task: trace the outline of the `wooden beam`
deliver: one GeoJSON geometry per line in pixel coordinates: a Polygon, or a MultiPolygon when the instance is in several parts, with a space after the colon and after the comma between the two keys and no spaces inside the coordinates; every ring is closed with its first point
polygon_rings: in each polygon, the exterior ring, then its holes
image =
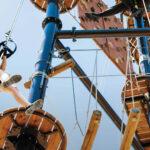
{"type": "Polygon", "coordinates": [[[132,109],[131,110],[129,116],[127,125],[126,126],[124,134],[121,145],[120,150],[130,150],[131,145],[133,140],[133,138],[135,134],[135,132],[137,128],[140,118],[141,112],[139,109],[135,108],[134,108],[132,109]]]}
{"type": "Polygon", "coordinates": [[[99,125],[101,118],[101,112],[97,110],[93,112],[89,125],[88,129],[83,142],[81,150],[91,150],[92,148],[93,143],[95,139],[99,125]]]}
{"type": "Polygon", "coordinates": [[[68,59],[68,60],[63,63],[62,63],[59,65],[51,69],[50,70],[49,74],[47,75],[50,77],[56,76],[58,74],[70,68],[73,68],[75,65],[74,61],[72,59],[68,59]]]}
{"type": "MultiPolygon", "coordinates": [[[[48,77],[52,77],[70,68],[73,68],[75,64],[72,59],[68,59],[68,60],[63,63],[62,63],[59,65],[55,67],[50,69],[48,75],[48,77]]],[[[29,89],[31,86],[32,81],[30,80],[26,82],[25,81],[24,86],[25,88],[29,89]]]]}

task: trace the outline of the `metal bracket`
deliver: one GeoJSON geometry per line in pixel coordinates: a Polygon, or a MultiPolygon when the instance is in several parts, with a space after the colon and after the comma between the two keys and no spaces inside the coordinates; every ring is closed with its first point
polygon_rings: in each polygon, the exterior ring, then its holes
{"type": "Polygon", "coordinates": [[[41,81],[40,86],[42,89],[42,86],[45,78],[46,79],[48,80],[49,77],[48,76],[45,72],[39,71],[38,71],[34,73],[31,78],[33,80],[34,77],[38,76],[42,76],[42,80],[41,81]]]}
{"type": "Polygon", "coordinates": [[[76,27],[72,27],[73,36],[73,40],[72,38],[73,42],[76,42],[77,41],[75,37],[76,37],[75,33],[76,29],[76,27]]]}
{"type": "Polygon", "coordinates": [[[62,27],[62,23],[60,19],[59,18],[51,17],[46,17],[42,23],[42,27],[45,28],[45,27],[49,22],[53,22],[57,24],[58,29],[61,29],[62,27]]]}

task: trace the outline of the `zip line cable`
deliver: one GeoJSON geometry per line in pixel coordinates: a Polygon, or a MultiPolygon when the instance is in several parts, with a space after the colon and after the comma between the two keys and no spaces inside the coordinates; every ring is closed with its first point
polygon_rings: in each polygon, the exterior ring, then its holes
{"type": "Polygon", "coordinates": [[[75,87],[74,83],[73,72],[71,68],[71,77],[72,81],[71,79],[72,83],[72,87],[73,95],[74,107],[75,115],[76,123],[82,135],[83,137],[84,135],[84,134],[81,127],[78,119],[77,108],[76,100],[75,91],[75,87]]]}
{"type": "Polygon", "coordinates": [[[12,33],[16,25],[16,23],[18,19],[22,8],[25,0],[20,0],[20,1],[18,5],[16,13],[12,22],[10,26],[10,30],[6,33],[6,42],[8,42],[11,38],[12,33]]]}

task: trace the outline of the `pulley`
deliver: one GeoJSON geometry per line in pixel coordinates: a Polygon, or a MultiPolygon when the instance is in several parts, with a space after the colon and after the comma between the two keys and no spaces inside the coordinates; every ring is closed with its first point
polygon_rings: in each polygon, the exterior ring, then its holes
{"type": "Polygon", "coordinates": [[[11,39],[7,40],[9,41],[2,41],[0,44],[0,56],[1,58],[3,54],[8,58],[12,56],[16,51],[17,50],[17,46],[15,42],[11,39]],[[12,49],[8,47],[8,43],[12,43],[14,46],[13,51],[12,49]]]}

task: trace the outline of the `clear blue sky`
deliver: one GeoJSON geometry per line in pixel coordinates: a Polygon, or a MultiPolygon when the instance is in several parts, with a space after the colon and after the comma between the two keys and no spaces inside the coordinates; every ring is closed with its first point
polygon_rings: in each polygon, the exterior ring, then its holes
{"type": "MultiPolygon", "coordinates": [[[[42,41],[43,35],[43,31],[41,25],[42,21],[44,18],[45,14],[40,11],[33,6],[29,0],[25,2],[15,28],[12,36],[18,45],[18,49],[16,53],[13,57],[8,60],[8,66],[7,71],[12,74],[20,73],[23,77],[23,80],[18,85],[21,92],[28,98],[28,90],[24,89],[23,84],[30,77],[34,71],[34,65],[36,61],[37,56],[37,52],[40,48],[42,41]]],[[[66,130],[68,139],[68,150],[79,150],[83,139],[77,127],[74,130],[75,121],[73,101],[72,88],[71,79],[69,78],[65,79],[61,78],[57,79],[53,78],[49,82],[49,87],[46,94],[44,109],[55,116],[63,125],[66,130]]],[[[102,119],[98,133],[92,150],[115,150],[119,149],[120,139],[120,133],[118,130],[101,108],[102,107],[98,107],[99,110],[102,111],[102,119]]],[[[98,78],[98,88],[103,95],[108,101],[118,114],[121,116],[121,111],[122,107],[121,102],[121,91],[124,84],[124,79],[121,75],[120,77],[114,77],[98,78]]],[[[0,19],[1,23],[0,30],[0,40],[4,40],[4,33],[8,31],[13,18],[16,12],[16,10],[19,0],[7,0],[1,1],[0,10],[0,19]]],[[[85,125],[86,115],[89,96],[89,93],[79,80],[80,79],[75,79],[75,88],[77,105],[77,109],[81,126],[84,130],[85,125]]],[[[95,52],[70,52],[88,75],[92,75],[93,71],[95,56],[95,52]]],[[[109,74],[121,74],[118,70],[103,53],[102,51],[99,51],[98,56],[98,75],[109,74]]],[[[79,40],[73,44],[72,40],[63,40],[64,45],[68,46],[72,49],[97,48],[94,41],[85,39],[87,40],[79,40]]],[[[19,106],[11,96],[7,94],[0,93],[0,98],[1,102],[0,109],[1,112],[8,108],[13,107],[19,106]]],[[[75,21],[69,14],[64,14],[59,16],[61,17],[63,24],[63,29],[70,29],[74,26],[80,29],[79,25],[75,21]]],[[[95,102],[93,97],[91,101],[90,114],[95,108],[95,102]]],[[[70,76],[71,72],[69,70],[65,72],[60,74],[61,77],[70,76]]],[[[54,66],[64,61],[63,60],[53,59],[53,66],[54,66]]],[[[76,8],[71,12],[77,16],[77,10],[76,8]]],[[[113,2],[109,2],[110,6],[113,2]]]]}

